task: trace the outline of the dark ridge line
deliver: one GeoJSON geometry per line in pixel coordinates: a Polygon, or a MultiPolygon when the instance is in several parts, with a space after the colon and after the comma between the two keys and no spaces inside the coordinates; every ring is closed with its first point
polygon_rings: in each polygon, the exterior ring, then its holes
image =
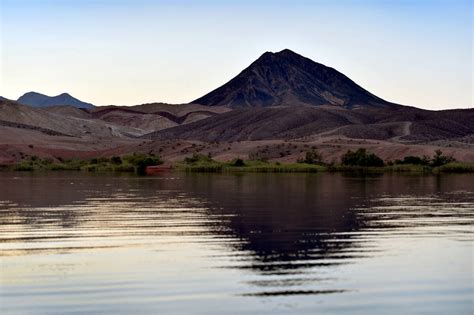
{"type": "Polygon", "coordinates": [[[179,124],[182,124],[190,115],[195,114],[205,114],[211,116],[216,116],[220,114],[211,111],[201,110],[196,110],[198,111],[193,111],[189,112],[182,116],[177,116],[165,111],[161,111],[153,112],[152,114],[160,115],[161,116],[169,119],[179,124]]]}
{"type": "Polygon", "coordinates": [[[100,118],[108,113],[116,111],[120,111],[128,113],[146,115],[148,114],[160,116],[168,119],[176,123],[181,125],[191,114],[206,114],[210,116],[215,116],[219,114],[211,111],[201,110],[193,111],[189,112],[182,116],[178,116],[173,114],[166,111],[158,111],[149,113],[125,108],[107,108],[102,110],[96,111],[91,113],[94,118],[100,118]]]}
{"type": "Polygon", "coordinates": [[[91,112],[90,112],[94,118],[99,118],[108,113],[114,111],[121,111],[129,113],[142,114],[147,114],[143,112],[130,109],[117,107],[113,107],[111,108],[107,108],[91,112]]]}
{"type": "Polygon", "coordinates": [[[24,129],[32,130],[41,132],[48,135],[55,136],[59,136],[74,137],[74,136],[49,129],[25,124],[10,122],[8,121],[0,120],[0,126],[4,126],[9,127],[24,129]]]}

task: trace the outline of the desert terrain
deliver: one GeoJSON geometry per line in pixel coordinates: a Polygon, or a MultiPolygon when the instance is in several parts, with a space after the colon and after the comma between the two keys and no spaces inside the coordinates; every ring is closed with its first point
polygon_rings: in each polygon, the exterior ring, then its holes
{"type": "Polygon", "coordinates": [[[96,106],[78,100],[66,93],[52,97],[32,92],[27,93],[16,101],[0,98],[0,164],[9,165],[33,155],[54,160],[77,158],[108,157],[137,152],[158,154],[165,162],[179,161],[195,153],[210,154],[215,160],[226,161],[239,157],[244,159],[263,158],[273,161],[294,162],[309,150],[318,149],[326,162],[335,162],[348,150],[365,148],[386,160],[401,159],[408,155],[432,155],[437,148],[461,161],[474,161],[474,109],[432,111],[391,103],[370,93],[336,70],[312,61],[289,50],[276,53],[267,52],[229,82],[189,104],[175,104],[155,103],[132,106],[96,106]]]}

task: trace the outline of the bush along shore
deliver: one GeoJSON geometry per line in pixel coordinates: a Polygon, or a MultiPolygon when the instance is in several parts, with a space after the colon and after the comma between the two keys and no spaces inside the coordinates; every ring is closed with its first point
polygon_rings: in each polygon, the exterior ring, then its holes
{"type": "Polygon", "coordinates": [[[187,158],[181,163],[177,163],[174,167],[179,170],[190,172],[319,172],[323,171],[336,172],[353,172],[372,173],[395,172],[431,173],[470,172],[474,172],[474,163],[464,163],[456,162],[454,158],[444,155],[441,151],[437,150],[432,157],[425,156],[421,157],[413,156],[408,156],[401,160],[389,161],[385,162],[381,158],[365,149],[361,148],[356,151],[349,151],[342,156],[340,164],[330,164],[324,163],[321,154],[314,150],[306,152],[305,156],[297,161],[297,163],[288,163],[270,162],[264,159],[254,160],[244,160],[239,158],[229,162],[220,162],[213,160],[210,156],[195,154],[191,157],[187,158]]]}
{"type": "Polygon", "coordinates": [[[56,162],[51,159],[42,159],[36,156],[32,156],[29,158],[23,160],[19,163],[8,167],[4,167],[4,169],[16,171],[78,171],[101,172],[134,172],[140,174],[145,174],[146,170],[146,167],[164,164],[160,157],[154,155],[136,154],[126,155],[122,157],[116,156],[110,158],[100,157],[102,158],[82,159],[72,159],[66,160],[58,158],[56,162]]]}
{"type": "Polygon", "coordinates": [[[191,157],[186,159],[181,163],[174,164],[174,168],[180,170],[190,172],[276,172],[313,172],[324,171],[325,167],[317,164],[299,163],[287,163],[283,164],[278,162],[271,163],[263,160],[244,160],[239,158],[228,162],[220,162],[213,160],[210,156],[195,154],[191,157]]]}
{"type": "MultiPolygon", "coordinates": [[[[303,158],[299,159],[296,163],[289,163],[271,162],[262,158],[250,160],[244,160],[239,158],[226,162],[215,161],[210,155],[194,154],[190,157],[186,157],[182,162],[175,163],[168,169],[190,172],[268,172],[279,173],[302,172],[352,172],[373,173],[396,172],[431,173],[453,173],[474,172],[474,163],[457,162],[454,158],[445,155],[439,150],[435,151],[433,157],[423,156],[407,156],[402,160],[386,161],[362,148],[355,151],[348,151],[343,155],[339,164],[333,163],[324,163],[321,154],[315,150],[308,151],[303,158]]],[[[17,164],[3,167],[4,170],[23,171],[71,171],[108,172],[133,172],[139,174],[146,174],[148,166],[158,166],[163,164],[162,158],[151,154],[134,153],[133,154],[108,158],[77,159],[63,160],[42,159],[36,156],[29,157],[17,164]]]]}

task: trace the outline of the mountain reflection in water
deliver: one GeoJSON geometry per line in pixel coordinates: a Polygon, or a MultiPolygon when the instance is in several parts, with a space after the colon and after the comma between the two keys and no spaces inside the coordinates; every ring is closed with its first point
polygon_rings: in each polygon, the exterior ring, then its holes
{"type": "MultiPolygon", "coordinates": [[[[415,253],[398,250],[404,246],[420,246],[431,250],[437,239],[450,244],[450,249],[439,247],[440,255],[456,255],[464,277],[448,274],[432,275],[450,285],[432,293],[448,303],[433,306],[435,311],[467,310],[472,302],[472,274],[469,270],[469,247],[472,253],[472,233],[474,206],[473,177],[469,175],[423,176],[388,175],[374,176],[351,176],[340,174],[173,174],[157,177],[143,177],[77,174],[73,173],[31,174],[5,173],[0,176],[0,239],[2,247],[2,307],[6,311],[31,311],[35,309],[45,313],[68,310],[83,311],[115,311],[112,297],[126,299],[132,305],[144,307],[143,312],[154,312],[162,307],[164,295],[169,311],[179,302],[184,312],[193,310],[182,301],[201,301],[203,313],[227,311],[226,302],[218,307],[205,298],[230,301],[228,307],[245,304],[248,313],[269,311],[262,302],[271,297],[284,297],[294,310],[310,314],[317,301],[328,312],[337,313],[351,306],[363,313],[374,308],[368,299],[362,306],[358,300],[371,296],[374,285],[393,283],[419,293],[423,286],[434,281],[429,275],[421,275],[414,262],[412,272],[420,274],[420,281],[409,278],[421,287],[395,279],[389,274],[403,272],[416,258],[415,253]],[[64,287],[81,287],[77,275],[91,276],[89,290],[94,287],[110,294],[107,299],[99,295],[88,295],[74,288],[72,296],[77,303],[69,305],[64,287]],[[116,274],[103,268],[97,274],[87,271],[86,264],[108,265],[121,256],[129,264],[116,274]],[[168,296],[160,287],[172,281],[174,293],[168,296]],[[33,273],[44,278],[47,284],[38,288],[33,273]],[[391,269],[383,273],[378,260],[387,261],[391,269]],[[176,276],[187,269],[193,270],[188,279],[176,276]],[[168,268],[174,268],[171,277],[159,272],[168,268]],[[19,305],[15,303],[28,296],[30,303],[19,305]],[[173,261],[173,254],[187,259],[173,261]],[[344,303],[334,300],[338,296],[348,301],[344,303]],[[123,273],[123,285],[116,284],[123,273]],[[143,292],[137,289],[146,284],[147,290],[143,292]],[[59,269],[63,280],[55,278],[59,269]],[[447,298],[455,294],[457,303],[447,298]],[[38,299],[39,292],[49,298],[38,299]],[[153,269],[158,274],[154,277],[149,276],[153,269]],[[317,295],[318,300],[305,299],[317,295]],[[205,280],[216,277],[215,282],[205,280]],[[89,297],[95,301],[91,307],[89,297]],[[126,275],[133,270],[134,276],[126,275]]],[[[287,307],[277,303],[277,311],[288,311],[287,307]]],[[[438,265],[432,267],[437,270],[445,267],[441,259],[438,265]]],[[[377,306],[387,307],[383,299],[377,306]]]]}

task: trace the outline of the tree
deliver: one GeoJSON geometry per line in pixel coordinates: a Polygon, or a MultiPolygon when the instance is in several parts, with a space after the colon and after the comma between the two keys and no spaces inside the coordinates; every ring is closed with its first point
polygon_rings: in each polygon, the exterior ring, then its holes
{"type": "Polygon", "coordinates": [[[160,157],[152,155],[148,155],[140,153],[133,153],[135,154],[131,155],[124,156],[124,160],[136,167],[137,172],[140,174],[144,174],[147,166],[151,166],[163,164],[163,162],[160,157]]]}
{"type": "Polygon", "coordinates": [[[403,164],[422,165],[429,165],[430,163],[430,158],[427,156],[420,157],[418,156],[405,156],[403,160],[397,160],[396,159],[395,164],[403,164]]]}
{"type": "Polygon", "coordinates": [[[305,155],[305,158],[303,159],[298,160],[299,163],[316,164],[321,164],[322,162],[322,158],[321,154],[318,151],[314,150],[310,150],[312,151],[307,151],[305,155]]]}
{"type": "Polygon", "coordinates": [[[456,161],[452,156],[447,156],[443,155],[442,151],[438,149],[438,150],[435,151],[435,154],[431,160],[430,166],[434,167],[440,166],[456,161]]]}
{"type": "Polygon", "coordinates": [[[147,166],[152,166],[159,165],[163,163],[160,158],[154,157],[147,157],[143,159],[141,159],[136,161],[137,171],[140,174],[144,174],[147,166]]]}
{"type": "Polygon", "coordinates": [[[233,166],[240,167],[246,166],[245,165],[244,161],[240,158],[238,158],[233,162],[233,166]]]}

